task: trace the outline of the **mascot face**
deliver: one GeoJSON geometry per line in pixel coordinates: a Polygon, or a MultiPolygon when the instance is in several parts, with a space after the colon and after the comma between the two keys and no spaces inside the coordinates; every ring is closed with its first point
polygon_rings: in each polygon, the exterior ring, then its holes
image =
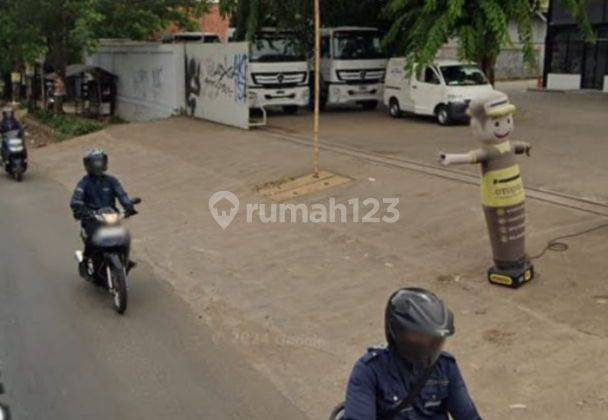
{"type": "Polygon", "coordinates": [[[474,136],[481,141],[488,144],[495,144],[507,141],[514,128],[513,118],[512,114],[499,117],[488,117],[481,120],[477,118],[471,118],[471,126],[474,136]]]}

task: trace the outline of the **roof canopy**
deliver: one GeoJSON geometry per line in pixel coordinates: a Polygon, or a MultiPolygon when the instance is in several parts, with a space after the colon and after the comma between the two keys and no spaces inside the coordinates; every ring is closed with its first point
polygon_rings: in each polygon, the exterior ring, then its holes
{"type": "MultiPolygon", "coordinates": [[[[80,64],[73,64],[67,66],[66,71],[66,78],[70,78],[78,76],[81,74],[86,73],[95,76],[99,74],[106,76],[117,77],[117,76],[101,68],[92,65],[80,64]]],[[[48,79],[56,79],[57,77],[56,71],[45,76],[48,79]]]]}

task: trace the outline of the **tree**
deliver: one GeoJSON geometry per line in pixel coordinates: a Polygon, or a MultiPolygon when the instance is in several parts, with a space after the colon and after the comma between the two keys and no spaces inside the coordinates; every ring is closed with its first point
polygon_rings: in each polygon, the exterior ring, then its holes
{"type": "MultiPolygon", "coordinates": [[[[71,62],[80,61],[83,54],[94,49],[100,37],[129,37],[135,39],[147,39],[174,23],[184,27],[192,26],[192,19],[199,16],[206,8],[206,0],[45,0],[0,0],[0,14],[5,15],[2,19],[8,24],[8,29],[0,29],[2,36],[6,30],[11,37],[9,41],[0,41],[0,57],[6,53],[9,58],[5,65],[14,67],[18,62],[31,61],[30,49],[33,44],[37,52],[45,50],[49,61],[60,79],[65,79],[67,65],[71,62]]],[[[62,105],[58,100],[58,110],[62,105]]]]}
{"type": "MultiPolygon", "coordinates": [[[[455,37],[458,41],[458,54],[460,59],[477,62],[493,84],[494,82],[494,68],[501,49],[512,44],[509,34],[509,23],[514,22],[517,26],[519,40],[523,46],[524,61],[530,66],[536,66],[532,37],[532,23],[543,2],[538,0],[391,0],[385,10],[386,16],[394,21],[385,41],[398,52],[406,56],[409,70],[413,68],[414,63],[425,65],[433,61],[439,49],[449,40],[455,37]]],[[[574,16],[589,40],[593,38],[593,32],[585,14],[585,0],[561,0],[564,5],[574,16]]]]}
{"type": "Polygon", "coordinates": [[[26,63],[32,63],[39,58],[44,51],[44,46],[39,43],[39,33],[36,27],[29,25],[23,25],[19,23],[29,18],[22,8],[17,7],[19,0],[0,0],[0,74],[4,80],[5,84],[5,98],[9,98],[12,87],[10,81],[10,72],[14,70],[22,70],[26,63]]]}
{"type": "MultiPolygon", "coordinates": [[[[246,39],[251,40],[260,28],[266,26],[288,29],[295,31],[310,49],[312,42],[313,0],[222,0],[220,4],[221,10],[224,16],[229,16],[232,24],[236,28],[235,38],[241,40],[246,39]]],[[[368,26],[388,28],[388,21],[382,17],[382,12],[389,0],[320,0],[321,18],[323,26],[368,26]]]]}

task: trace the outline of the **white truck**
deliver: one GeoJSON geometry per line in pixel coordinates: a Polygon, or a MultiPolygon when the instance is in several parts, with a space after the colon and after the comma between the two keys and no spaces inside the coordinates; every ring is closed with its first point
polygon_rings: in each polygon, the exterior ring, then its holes
{"type": "Polygon", "coordinates": [[[383,85],[387,62],[387,57],[381,45],[382,33],[375,28],[353,27],[322,28],[321,37],[321,93],[320,100],[323,107],[327,104],[360,104],[365,109],[375,109],[382,99],[383,85]]]}
{"type": "Polygon", "coordinates": [[[161,39],[162,43],[220,43],[221,41],[220,37],[216,33],[206,32],[181,32],[179,33],[163,35],[161,39]]]}
{"type": "Polygon", "coordinates": [[[428,66],[421,68],[415,65],[412,72],[406,71],[406,58],[391,58],[388,63],[384,89],[384,103],[387,107],[391,116],[398,119],[404,111],[420,115],[435,116],[437,121],[440,125],[449,125],[454,122],[468,119],[466,112],[469,103],[475,96],[482,92],[493,89],[481,69],[475,64],[451,60],[439,60],[428,66]]]}
{"type": "Polygon", "coordinates": [[[248,77],[248,95],[251,108],[259,108],[263,110],[267,107],[274,106],[282,107],[283,111],[290,114],[296,113],[299,107],[308,106],[310,99],[309,76],[309,66],[303,45],[300,42],[295,33],[270,29],[262,29],[250,44],[250,51],[248,77]]]}

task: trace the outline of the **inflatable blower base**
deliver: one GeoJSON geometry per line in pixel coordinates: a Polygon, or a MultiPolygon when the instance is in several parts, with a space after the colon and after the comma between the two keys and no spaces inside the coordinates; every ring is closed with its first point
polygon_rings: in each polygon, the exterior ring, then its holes
{"type": "Polygon", "coordinates": [[[520,267],[504,270],[502,270],[494,266],[488,270],[488,281],[492,284],[516,289],[524,284],[533,280],[535,276],[534,266],[529,261],[524,261],[520,267]]]}

